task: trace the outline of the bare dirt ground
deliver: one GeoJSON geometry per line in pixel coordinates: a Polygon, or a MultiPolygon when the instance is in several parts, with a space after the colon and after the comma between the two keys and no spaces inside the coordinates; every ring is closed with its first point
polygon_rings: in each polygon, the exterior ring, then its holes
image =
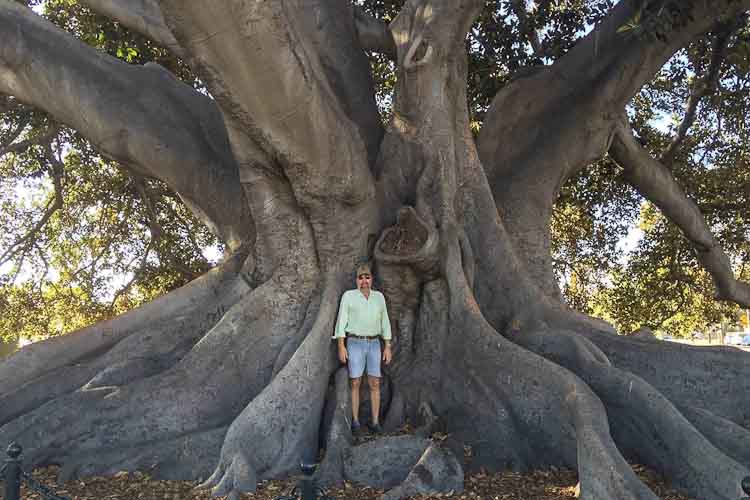
{"type": "MultiPolygon", "coordinates": [[[[439,495],[412,497],[421,500],[451,499],[463,500],[575,500],[577,477],[575,471],[556,469],[545,471],[536,471],[525,475],[512,472],[467,474],[465,478],[465,491],[439,495]]],[[[95,477],[76,480],[54,487],[58,494],[66,496],[71,500],[208,500],[212,498],[209,491],[195,489],[197,482],[177,481],[157,481],[142,473],[128,473],[122,472],[113,477],[95,477]]],[[[377,500],[384,491],[347,483],[339,487],[326,490],[335,500],[377,500]]],[[[261,484],[256,493],[241,495],[242,500],[271,500],[289,493],[297,480],[293,478],[285,481],[268,481],[261,484]]],[[[634,470],[653,490],[663,500],[691,500],[670,488],[658,475],[639,465],[633,465],[634,470]]],[[[48,485],[55,485],[56,467],[35,470],[34,477],[48,485]]],[[[25,500],[42,500],[39,495],[24,489],[21,496],[25,500]]]]}

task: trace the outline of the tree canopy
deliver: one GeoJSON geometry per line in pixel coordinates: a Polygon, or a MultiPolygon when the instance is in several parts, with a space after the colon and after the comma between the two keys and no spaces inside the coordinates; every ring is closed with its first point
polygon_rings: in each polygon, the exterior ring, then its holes
{"type": "MultiPolygon", "coordinates": [[[[47,115],[8,97],[2,107],[2,221],[0,301],[5,311],[0,321],[0,331],[7,338],[44,338],[74,330],[125,311],[188,282],[215,264],[216,252],[204,256],[204,248],[219,248],[220,242],[196,220],[167,186],[137,173],[106,157],[76,132],[54,121],[47,115]]],[[[716,302],[709,277],[701,270],[689,244],[675,227],[643,206],[644,200],[618,176],[618,166],[605,158],[596,169],[586,169],[565,184],[555,205],[552,240],[555,268],[565,299],[577,309],[611,320],[625,333],[644,326],[678,335],[700,331],[722,320],[736,321],[739,307],[716,302]],[[644,227],[643,237],[627,255],[619,242],[635,227],[644,227]]],[[[671,168],[690,197],[698,204],[731,258],[738,276],[747,278],[748,148],[747,127],[750,30],[746,17],[724,21],[711,32],[677,52],[653,80],[644,86],[629,108],[639,139],[655,155],[669,152],[671,168]]],[[[612,1],[547,2],[491,1],[478,18],[468,35],[469,71],[468,92],[473,131],[478,132],[491,99],[519,70],[553,63],[610,10],[612,1]]],[[[135,65],[155,61],[197,89],[204,86],[179,57],[152,40],[72,0],[26,2],[57,25],[101,51],[135,65]]],[[[389,114],[395,75],[393,65],[381,53],[371,53],[378,102],[385,120],[389,114]]],[[[658,29],[659,22],[672,22],[667,10],[634,18],[624,29],[647,33],[658,29]]],[[[361,8],[386,22],[394,17],[404,2],[366,1],[361,8]]]]}
{"type": "MultiPolygon", "coordinates": [[[[5,228],[0,245],[0,299],[4,312],[0,321],[0,331],[5,338],[41,339],[71,331],[128,310],[192,280],[215,264],[203,254],[205,248],[219,245],[216,238],[194,218],[174,192],[162,183],[135,173],[103,155],[75,131],[56,122],[44,113],[7,96],[2,105],[0,181],[2,185],[1,225],[5,228]]],[[[53,22],[99,50],[133,64],[156,62],[169,68],[186,81],[199,86],[189,69],[166,49],[75,2],[76,1],[31,2],[32,6],[53,22]]]]}

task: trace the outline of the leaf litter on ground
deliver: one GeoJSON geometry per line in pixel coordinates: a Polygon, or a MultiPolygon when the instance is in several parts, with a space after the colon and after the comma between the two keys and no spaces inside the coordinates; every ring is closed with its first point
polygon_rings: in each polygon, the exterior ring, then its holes
{"type": "MultiPolygon", "coordinates": [[[[144,473],[123,471],[109,477],[92,477],[74,480],[55,486],[58,467],[53,466],[36,470],[33,474],[37,479],[71,500],[208,500],[213,498],[208,490],[197,490],[198,481],[177,481],[157,480],[144,473]]],[[[439,499],[464,500],[572,500],[576,498],[577,475],[575,471],[565,469],[552,468],[523,474],[509,471],[493,473],[485,471],[465,474],[464,492],[450,492],[426,496],[410,497],[416,500],[435,500],[439,499]]],[[[241,500],[272,500],[291,491],[300,477],[294,477],[286,480],[262,481],[255,492],[240,495],[241,500]]],[[[336,500],[377,500],[384,491],[346,481],[342,485],[325,490],[336,500]]],[[[659,475],[643,466],[635,464],[633,468],[637,475],[663,500],[692,500],[671,489],[659,475]]],[[[39,495],[24,488],[21,497],[25,500],[43,500],[39,495]]]]}

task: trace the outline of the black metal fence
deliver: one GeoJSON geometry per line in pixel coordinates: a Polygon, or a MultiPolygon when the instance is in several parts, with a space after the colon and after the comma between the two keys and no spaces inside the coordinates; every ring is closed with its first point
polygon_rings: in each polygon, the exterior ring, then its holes
{"type": "Polygon", "coordinates": [[[31,490],[41,495],[44,500],[69,500],[68,498],[56,494],[53,490],[39,482],[22,469],[22,447],[15,443],[11,443],[8,447],[6,452],[7,456],[0,471],[0,480],[5,481],[5,500],[21,500],[21,487],[23,482],[31,490]]]}
{"type": "Polygon", "coordinates": [[[310,464],[302,462],[301,467],[303,477],[288,495],[278,497],[274,500],[333,500],[333,498],[327,495],[324,489],[318,485],[313,476],[316,468],[316,464],[310,464]]]}

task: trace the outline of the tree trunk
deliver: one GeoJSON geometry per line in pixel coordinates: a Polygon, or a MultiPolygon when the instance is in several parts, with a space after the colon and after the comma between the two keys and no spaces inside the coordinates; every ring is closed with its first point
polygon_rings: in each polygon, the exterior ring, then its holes
{"type": "MultiPolygon", "coordinates": [[[[175,92],[154,119],[194,112],[202,127],[188,123],[180,136],[149,122],[151,134],[159,136],[162,164],[152,163],[145,134],[96,144],[171,184],[230,244],[231,255],[211,274],[121,317],[60,338],[25,347],[0,364],[0,442],[20,441],[30,464],[60,463],[63,477],[148,468],[159,477],[203,478],[216,495],[255,490],[257,480],[289,475],[301,460],[314,460],[323,442],[325,479],[336,482],[347,477],[341,460],[353,445],[347,423],[346,388],[330,342],[340,293],[353,285],[352,269],[359,260],[371,259],[388,302],[395,339],[395,359],[385,372],[390,393],[385,420],[390,429],[408,422],[446,428],[452,448],[472,450],[474,466],[520,470],[557,464],[578,469],[584,499],[656,499],[655,494],[636,478],[625,457],[653,466],[692,496],[712,500],[739,499],[741,480],[749,470],[750,372],[745,353],[726,348],[697,348],[617,336],[609,325],[565,308],[551,276],[547,225],[555,193],[568,176],[608,151],[616,118],[634,90],[632,78],[609,78],[629,46],[616,38],[616,26],[634,6],[622,1],[604,26],[608,62],[587,76],[602,85],[588,97],[581,95],[554,78],[556,67],[511,83],[497,99],[483,136],[479,152],[470,131],[467,111],[465,37],[484,2],[477,0],[409,0],[390,26],[398,68],[393,115],[385,133],[379,123],[365,57],[359,49],[353,8],[343,1],[212,2],[160,0],[161,17],[149,16],[157,33],[169,31],[209,87],[215,101],[194,97],[172,81],[155,79],[150,85],[175,92]],[[203,156],[199,160],[178,148],[187,143],[203,156]],[[535,101],[551,80],[556,86],[546,99],[535,101]],[[321,425],[324,408],[333,401],[332,417],[321,425]],[[563,112],[559,120],[548,119],[553,110],[563,112]]],[[[76,116],[74,90],[45,108],[44,89],[21,87],[34,72],[18,59],[36,40],[27,29],[44,25],[20,5],[4,3],[0,15],[0,51],[0,90],[14,93],[96,138],[106,130],[76,116]]],[[[108,121],[107,87],[93,82],[91,117],[108,121]]],[[[679,44],[641,47],[655,71],[679,44]]],[[[82,81],[96,66],[89,51],[79,46],[66,55],[81,68],[82,81]]],[[[581,50],[569,56],[560,72],[581,65],[581,50]]],[[[114,75],[140,78],[138,71],[111,66],[114,75]]],[[[54,57],[54,48],[38,43],[33,49],[44,57],[54,57]]],[[[699,33],[702,18],[674,37],[699,33]]],[[[642,80],[648,70],[625,67],[642,80]]],[[[62,35],[45,25],[48,37],[62,35]]]]}

